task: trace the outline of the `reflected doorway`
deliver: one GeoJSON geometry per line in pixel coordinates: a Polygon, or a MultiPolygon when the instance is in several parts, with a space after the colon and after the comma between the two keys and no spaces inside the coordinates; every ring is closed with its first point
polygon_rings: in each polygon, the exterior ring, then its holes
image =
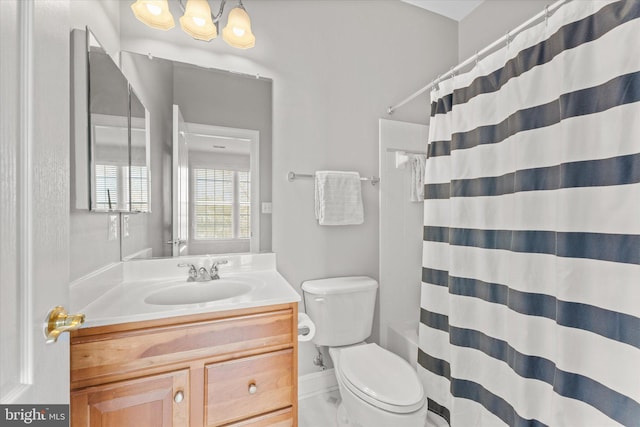
{"type": "Polygon", "coordinates": [[[199,255],[221,253],[259,252],[259,131],[183,122],[178,106],[174,105],[173,186],[173,255],[199,255]]]}

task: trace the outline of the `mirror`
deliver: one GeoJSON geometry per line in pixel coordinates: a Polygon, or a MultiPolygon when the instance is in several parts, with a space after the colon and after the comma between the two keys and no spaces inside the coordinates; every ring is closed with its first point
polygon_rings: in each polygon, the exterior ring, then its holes
{"type": "Polygon", "coordinates": [[[126,170],[129,164],[129,137],[128,133],[129,95],[129,88],[127,80],[90,31],[87,31],[89,82],[89,128],[91,179],[90,207],[95,211],[127,211],[125,176],[126,170]]]}
{"type": "Polygon", "coordinates": [[[104,50],[91,31],[87,29],[88,87],[90,175],[90,210],[102,212],[149,212],[148,135],[147,129],[148,119],[146,110],[132,89],[124,75],[112,59],[104,50]]]}
{"type": "Polygon", "coordinates": [[[121,235],[122,259],[187,255],[271,251],[271,215],[261,212],[262,203],[271,201],[272,80],[198,66],[129,52],[121,52],[121,67],[149,111],[150,119],[151,211],[146,225],[147,230],[138,234],[146,236],[146,241],[131,244],[137,237],[121,235]]]}

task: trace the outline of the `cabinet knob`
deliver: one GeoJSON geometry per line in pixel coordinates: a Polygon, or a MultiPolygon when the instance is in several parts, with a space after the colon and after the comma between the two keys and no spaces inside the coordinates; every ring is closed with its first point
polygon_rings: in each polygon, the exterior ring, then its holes
{"type": "Polygon", "coordinates": [[[175,403],[179,403],[183,401],[184,399],[184,394],[182,390],[176,392],[174,396],[174,401],[175,403]]]}
{"type": "Polygon", "coordinates": [[[257,385],[254,383],[250,383],[248,389],[249,394],[255,394],[257,391],[257,385]]]}

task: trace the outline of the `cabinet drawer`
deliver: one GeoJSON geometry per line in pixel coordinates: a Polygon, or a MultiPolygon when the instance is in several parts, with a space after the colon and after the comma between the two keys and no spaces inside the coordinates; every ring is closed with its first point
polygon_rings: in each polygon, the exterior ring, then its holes
{"type": "Polygon", "coordinates": [[[161,374],[94,387],[71,393],[71,427],[187,427],[189,423],[189,409],[190,405],[189,386],[189,370],[182,370],[165,374],[161,374]]]}
{"type": "Polygon", "coordinates": [[[163,366],[182,361],[216,357],[219,356],[221,360],[251,354],[252,350],[263,351],[270,348],[275,349],[293,345],[294,335],[292,330],[293,320],[292,310],[281,310],[273,312],[226,318],[153,328],[92,335],[86,332],[83,336],[72,338],[71,353],[71,389],[98,384],[107,376],[110,381],[129,378],[135,373],[145,369],[150,373],[161,370],[163,366]]]}
{"type": "MultiPolygon", "coordinates": [[[[264,413],[291,406],[293,402],[294,382],[298,379],[293,377],[293,349],[279,351],[205,366],[205,418],[207,426],[218,426],[255,416],[264,413]]],[[[279,422],[273,419],[264,421],[268,424],[262,424],[257,421],[246,425],[251,426],[271,425],[269,421],[279,422]]]]}
{"type": "Polygon", "coordinates": [[[294,426],[293,410],[290,408],[286,408],[286,409],[278,411],[235,423],[228,425],[224,427],[290,427],[294,426]]]}

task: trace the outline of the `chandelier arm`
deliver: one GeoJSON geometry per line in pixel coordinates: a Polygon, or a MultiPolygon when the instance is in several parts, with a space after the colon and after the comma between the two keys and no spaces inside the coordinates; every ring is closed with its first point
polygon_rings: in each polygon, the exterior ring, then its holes
{"type": "Polygon", "coordinates": [[[221,3],[219,11],[217,15],[215,16],[214,17],[212,13],[212,19],[213,23],[217,23],[220,19],[222,16],[225,4],[226,4],[226,0],[221,0],[221,3]]]}
{"type": "MultiPolygon", "coordinates": [[[[218,24],[217,23],[222,16],[226,2],[226,0],[222,0],[218,14],[214,16],[212,12],[211,15],[212,21],[214,24],[218,24]]],[[[183,13],[185,13],[186,9],[186,5],[184,4],[184,0],[178,0],[178,3],[183,13]]]]}

